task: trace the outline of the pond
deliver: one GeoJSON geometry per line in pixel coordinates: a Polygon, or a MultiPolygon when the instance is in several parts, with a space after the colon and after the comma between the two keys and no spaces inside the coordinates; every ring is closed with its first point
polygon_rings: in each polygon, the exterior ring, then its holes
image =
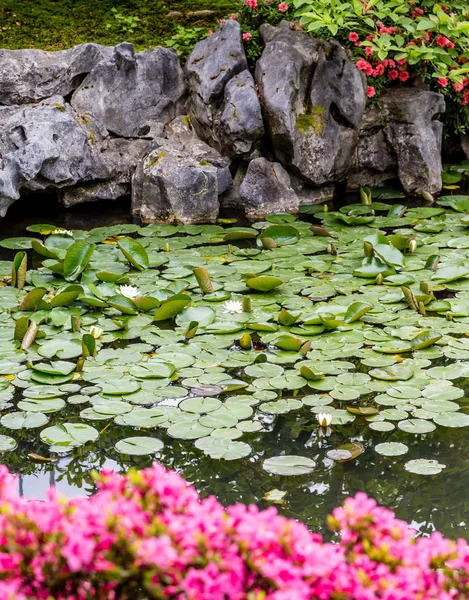
{"type": "Polygon", "coordinates": [[[436,528],[449,537],[465,536],[469,511],[464,493],[469,483],[468,439],[469,413],[469,290],[467,197],[449,197],[427,207],[407,207],[394,200],[375,199],[372,204],[352,204],[325,212],[322,206],[304,206],[300,215],[272,215],[260,223],[223,223],[205,226],[140,225],[131,223],[124,204],[93,206],[64,213],[44,204],[14,209],[0,227],[1,250],[0,275],[0,433],[1,461],[20,476],[19,485],[25,495],[42,497],[50,482],[69,495],[91,493],[91,469],[146,467],[156,458],[191,481],[203,495],[215,494],[222,503],[254,502],[264,507],[274,501],[280,512],[303,521],[312,529],[324,531],[325,516],[346,497],[361,489],[393,509],[425,535],[436,528]],[[26,252],[27,274],[23,290],[9,284],[15,255],[16,281],[21,289],[26,252]]]}

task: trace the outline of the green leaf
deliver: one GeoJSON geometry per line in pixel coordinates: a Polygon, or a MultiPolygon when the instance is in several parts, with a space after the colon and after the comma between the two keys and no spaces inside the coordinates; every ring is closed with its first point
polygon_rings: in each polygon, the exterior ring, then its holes
{"type": "Polygon", "coordinates": [[[135,267],[139,270],[142,271],[149,268],[149,258],[146,249],[135,239],[129,237],[118,239],[117,244],[127,260],[135,267]]]}
{"type": "Polygon", "coordinates": [[[183,294],[178,294],[173,296],[172,296],[163,302],[159,308],[156,311],[154,315],[154,321],[162,321],[173,318],[185,308],[191,301],[191,297],[183,294]]]}
{"type": "Polygon", "coordinates": [[[87,266],[95,249],[95,245],[84,241],[77,241],[70,246],[65,256],[64,263],[64,278],[70,281],[76,280],[87,266]]]}
{"type": "Polygon", "coordinates": [[[245,282],[247,286],[252,289],[263,292],[267,292],[272,290],[278,287],[284,283],[280,278],[271,276],[260,276],[256,277],[250,278],[245,282]]]}

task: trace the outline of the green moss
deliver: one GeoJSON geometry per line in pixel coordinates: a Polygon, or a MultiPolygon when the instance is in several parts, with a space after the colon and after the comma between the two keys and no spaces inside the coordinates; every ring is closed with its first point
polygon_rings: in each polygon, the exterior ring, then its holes
{"type": "Polygon", "coordinates": [[[93,42],[112,46],[125,40],[133,43],[137,49],[149,48],[164,44],[176,32],[178,25],[188,30],[192,28],[200,28],[200,37],[204,37],[210,29],[214,29],[221,18],[237,10],[238,0],[174,0],[167,2],[158,0],[0,0],[0,46],[4,48],[39,48],[49,50],[58,50],[87,42],[93,42]],[[124,16],[137,17],[140,21],[135,29],[127,31],[119,29],[112,11],[113,7],[124,16]],[[190,11],[197,11],[206,9],[214,11],[212,16],[191,18],[186,15],[190,11]],[[180,11],[184,15],[179,18],[166,18],[171,11],[180,11]]]}
{"type": "Polygon", "coordinates": [[[212,166],[212,164],[208,161],[204,160],[200,160],[202,161],[199,161],[199,165],[202,166],[212,166]]]}
{"type": "Polygon", "coordinates": [[[192,125],[190,115],[184,115],[182,118],[183,122],[186,127],[192,127],[192,125]]]}
{"type": "Polygon", "coordinates": [[[313,130],[316,135],[321,136],[323,135],[325,127],[324,113],[325,107],[320,105],[314,107],[310,107],[307,112],[297,115],[295,125],[297,130],[302,133],[306,133],[313,130]]]}
{"type": "Polygon", "coordinates": [[[145,168],[150,168],[155,165],[159,164],[167,155],[167,152],[163,151],[159,151],[152,159],[145,163],[145,168]]]}

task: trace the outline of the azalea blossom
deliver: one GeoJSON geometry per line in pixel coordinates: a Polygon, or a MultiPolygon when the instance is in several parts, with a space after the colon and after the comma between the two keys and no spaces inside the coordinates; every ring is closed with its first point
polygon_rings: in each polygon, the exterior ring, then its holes
{"type": "Polygon", "coordinates": [[[332,414],[328,413],[319,413],[318,415],[317,413],[317,418],[318,422],[321,427],[327,427],[331,424],[332,420],[332,414]]]}
{"type": "Polygon", "coordinates": [[[242,39],[245,41],[247,41],[251,39],[252,38],[252,34],[248,32],[242,35],[242,39]]]}
{"type": "Polygon", "coordinates": [[[367,96],[370,98],[374,97],[376,93],[375,88],[372,86],[368,86],[367,92],[367,96]]]}
{"type": "Polygon", "coordinates": [[[121,285],[119,288],[119,292],[121,295],[130,299],[133,299],[139,296],[139,292],[138,288],[130,285],[121,285]]]}
{"type": "Polygon", "coordinates": [[[289,7],[285,2],[281,2],[278,6],[278,10],[283,13],[287,12],[289,8],[289,7]]]}
{"type": "Polygon", "coordinates": [[[227,313],[242,313],[243,311],[242,302],[234,300],[229,300],[224,303],[224,312],[227,313]]]}

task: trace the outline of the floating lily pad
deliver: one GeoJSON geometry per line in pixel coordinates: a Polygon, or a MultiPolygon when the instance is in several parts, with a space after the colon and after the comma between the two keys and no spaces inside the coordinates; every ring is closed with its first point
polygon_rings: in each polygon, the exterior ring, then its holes
{"type": "Polygon", "coordinates": [[[309,474],[314,470],[316,463],[311,459],[305,457],[293,455],[286,455],[270,458],[264,461],[263,467],[267,472],[275,475],[292,476],[309,474]]]}
{"type": "Polygon", "coordinates": [[[140,456],[154,454],[160,451],[164,447],[164,443],[157,438],[141,436],[134,436],[136,437],[131,437],[118,441],[115,445],[115,449],[120,453],[130,455],[140,456]]]}

